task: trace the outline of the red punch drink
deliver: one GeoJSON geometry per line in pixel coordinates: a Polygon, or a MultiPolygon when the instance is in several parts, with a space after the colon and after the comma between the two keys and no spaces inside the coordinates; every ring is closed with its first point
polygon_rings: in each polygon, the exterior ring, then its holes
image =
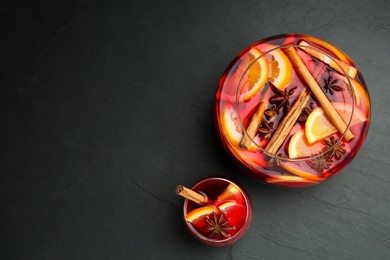
{"type": "Polygon", "coordinates": [[[252,214],[251,206],[248,197],[241,187],[234,183],[224,178],[209,178],[198,183],[191,189],[207,198],[205,203],[200,205],[190,200],[186,199],[183,208],[183,215],[189,232],[199,241],[206,244],[216,246],[224,246],[232,244],[242,237],[248,228],[251,222],[252,214]]]}
{"type": "Polygon", "coordinates": [[[366,137],[370,120],[370,101],[368,92],[362,75],[352,60],[340,50],[328,42],[311,36],[294,34],[287,34],[264,39],[253,44],[243,51],[230,65],[220,80],[215,102],[217,128],[224,147],[233,160],[246,172],[264,182],[280,186],[295,187],[304,187],[318,184],[343,170],[359,151],[366,137]]]}

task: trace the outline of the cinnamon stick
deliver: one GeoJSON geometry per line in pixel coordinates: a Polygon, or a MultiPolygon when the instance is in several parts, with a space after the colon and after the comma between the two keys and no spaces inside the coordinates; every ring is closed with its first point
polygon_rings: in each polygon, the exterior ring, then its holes
{"type": "Polygon", "coordinates": [[[357,73],[357,69],[342,61],[334,58],[336,62],[321,52],[314,49],[310,48],[311,46],[309,43],[302,40],[299,44],[301,49],[302,49],[307,53],[324,62],[337,71],[342,74],[346,73],[349,77],[354,78],[355,78],[357,73]]]}
{"type": "MultiPolygon", "coordinates": [[[[276,154],[282,144],[287,137],[293,127],[298,119],[309,98],[311,94],[310,90],[306,87],[305,90],[298,96],[290,110],[280,123],[274,134],[270,140],[265,150],[273,154],[276,154]]],[[[321,73],[321,69],[322,68],[318,67],[314,72],[317,78],[321,73]]]]}
{"type": "Polygon", "coordinates": [[[272,154],[276,154],[280,147],[281,146],[293,127],[302,111],[309,99],[310,95],[310,90],[306,88],[298,97],[295,101],[290,110],[280,123],[265,149],[268,152],[272,154]]]}
{"type": "Polygon", "coordinates": [[[326,114],[339,132],[341,134],[345,133],[344,138],[348,141],[354,138],[353,134],[348,127],[337,111],[333,106],[324,93],[321,89],[317,82],[311,74],[307,68],[294,47],[287,47],[284,51],[292,63],[296,70],[296,73],[306,82],[313,94],[316,98],[324,110],[326,114]]]}
{"type": "Polygon", "coordinates": [[[258,106],[257,110],[252,117],[249,125],[246,131],[243,135],[242,139],[239,144],[240,147],[246,150],[248,150],[251,144],[253,139],[256,134],[259,127],[262,121],[266,107],[266,104],[263,100],[258,106]]]}
{"type": "Polygon", "coordinates": [[[198,204],[203,205],[207,203],[207,198],[201,194],[194,191],[181,185],[178,185],[176,188],[176,194],[180,195],[181,196],[198,204]]]}

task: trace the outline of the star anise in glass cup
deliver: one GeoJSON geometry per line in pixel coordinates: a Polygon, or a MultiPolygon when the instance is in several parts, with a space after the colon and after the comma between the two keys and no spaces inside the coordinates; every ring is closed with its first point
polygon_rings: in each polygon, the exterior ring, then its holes
{"type": "Polygon", "coordinates": [[[228,225],[230,219],[225,219],[225,217],[224,213],[221,213],[220,217],[218,218],[216,213],[214,211],[212,219],[208,216],[207,215],[205,219],[208,225],[202,228],[203,230],[208,231],[207,236],[213,239],[218,238],[222,239],[224,238],[228,238],[229,236],[229,232],[228,234],[227,230],[231,230],[235,227],[228,225]]]}

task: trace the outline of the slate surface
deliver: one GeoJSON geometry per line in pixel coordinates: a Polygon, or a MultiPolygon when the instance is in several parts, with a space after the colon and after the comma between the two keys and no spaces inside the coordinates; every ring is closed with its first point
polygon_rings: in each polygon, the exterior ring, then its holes
{"type": "Polygon", "coordinates": [[[389,139],[390,61],[390,5],[388,1],[78,1],[34,1],[17,0],[0,2],[0,48],[1,54],[0,121],[1,137],[0,212],[0,259],[390,259],[390,210],[389,139]],[[350,55],[360,67],[369,88],[372,104],[372,124],[365,144],[355,159],[343,173],[314,188],[291,190],[268,187],[241,173],[227,158],[217,140],[213,122],[213,100],[219,78],[234,56],[254,41],[273,35],[289,32],[310,34],[330,41],[350,55]],[[221,248],[206,247],[195,241],[185,230],[180,219],[182,200],[173,193],[177,183],[190,186],[200,179],[218,174],[236,178],[248,191],[253,205],[253,222],[246,236],[232,246],[221,248]]]}

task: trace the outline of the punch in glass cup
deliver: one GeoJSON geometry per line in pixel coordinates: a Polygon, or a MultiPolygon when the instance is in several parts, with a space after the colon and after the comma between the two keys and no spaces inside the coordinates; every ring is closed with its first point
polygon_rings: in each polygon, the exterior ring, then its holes
{"type": "Polygon", "coordinates": [[[186,198],[183,207],[183,217],[187,228],[192,236],[204,244],[215,246],[224,246],[232,244],[241,238],[247,230],[251,222],[252,216],[252,211],[248,196],[241,187],[229,180],[215,177],[203,180],[194,185],[191,190],[180,185],[177,187],[176,192],[186,198]]]}
{"type": "Polygon", "coordinates": [[[225,149],[235,163],[247,173],[264,182],[274,185],[292,187],[303,187],[315,185],[335,175],[344,169],[358,152],[363,144],[369,127],[370,117],[370,101],[368,92],[362,75],[353,61],[339,49],[327,42],[311,36],[294,34],[286,34],[272,37],[256,42],[240,53],[230,65],[221,78],[215,100],[215,117],[220,138],[225,149]]]}

